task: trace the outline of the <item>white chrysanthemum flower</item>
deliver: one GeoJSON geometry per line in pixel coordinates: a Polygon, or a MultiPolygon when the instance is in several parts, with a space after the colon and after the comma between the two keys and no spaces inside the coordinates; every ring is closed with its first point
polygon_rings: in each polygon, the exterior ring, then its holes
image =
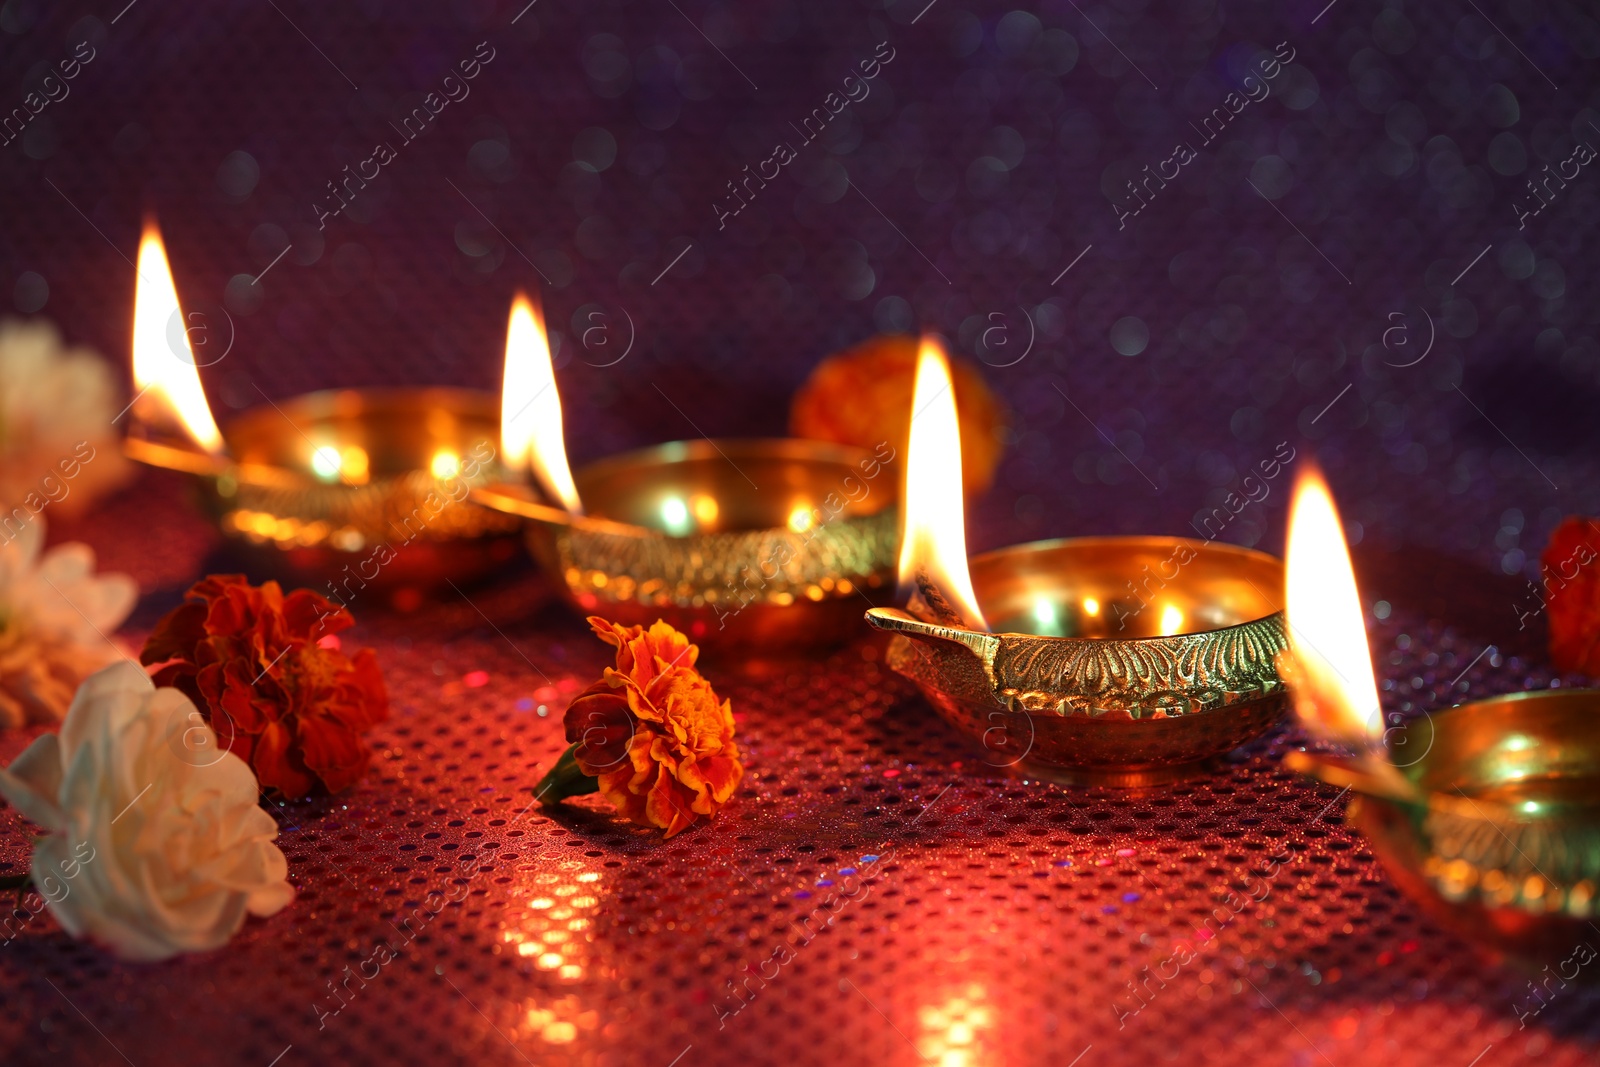
{"type": "Polygon", "coordinates": [[[218,749],[217,739],[188,698],[175,688],[157,688],[141,668],[124,660],[90,677],[82,684],[59,732],[39,736],[0,776],[0,795],[47,833],[34,847],[30,870],[33,882],[62,926],[71,936],[91,939],[126,959],[152,961],[221,947],[241,928],[247,915],[270,916],[293,900],[285,856],[274,843],[279,827],[260,806],[258,780],[240,757],[218,749]]]}
{"type": "Polygon", "coordinates": [[[119,573],[95,574],[93,550],[81,543],[62,544],[40,554],[44,539],[44,519],[35,517],[11,539],[0,533],[0,725],[14,727],[29,723],[57,723],[63,718],[80,683],[89,675],[126,655],[109,637],[130,613],[138,597],[137,585],[131,577],[119,573]]]}
{"type": "Polygon", "coordinates": [[[48,507],[66,514],[80,514],[91,500],[122,482],[129,468],[118,447],[116,427],[111,422],[120,409],[119,392],[110,364],[89,348],[63,346],[58,330],[46,320],[0,322],[0,511],[15,519],[7,526],[13,532],[23,516],[31,517],[48,507]]]}

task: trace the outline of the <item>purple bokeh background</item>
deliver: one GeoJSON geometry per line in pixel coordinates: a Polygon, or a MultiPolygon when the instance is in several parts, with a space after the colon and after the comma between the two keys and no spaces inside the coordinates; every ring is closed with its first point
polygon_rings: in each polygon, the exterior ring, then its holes
{"type": "MultiPolygon", "coordinates": [[[[1586,169],[1519,231],[1517,206],[1593,129],[1600,28],[1582,5],[1449,12],[1367,4],[1002,5],[673,4],[358,4],[335,10],[260,1],[93,11],[11,0],[0,17],[4,81],[15,102],[81,40],[95,56],[0,157],[0,271],[16,308],[46,314],[120,364],[125,360],[140,214],[159,216],[184,300],[237,331],[233,351],[205,377],[219,411],[324,386],[433,381],[496,388],[506,308],[516,288],[539,286],[562,342],[561,381],[575,463],[652,440],[778,431],[792,391],[822,356],[881,329],[938,329],[985,371],[1015,413],[998,487],[972,509],[976,547],[1082,532],[1181,530],[1216,506],[1283,440],[1327,465],[1358,542],[1425,546],[1508,575],[1525,571],[1560,514],[1600,511],[1590,413],[1600,398],[1594,267],[1585,253],[1600,197],[1586,169]],[[794,129],[834,91],[885,41],[893,57],[811,144],[794,129]],[[494,56],[413,142],[397,128],[483,41],[494,56]],[[1198,125],[1276,51],[1294,56],[1211,144],[1198,125]],[[1119,230],[1116,204],[1134,205],[1125,182],[1171,157],[1182,140],[1198,155],[1119,230]],[[315,206],[382,141],[397,155],[320,231],[315,206]],[[717,203],[784,140],[798,156],[720,228],[717,203]]],[[[1283,486],[1222,534],[1245,543],[1281,544],[1283,486]]]]}

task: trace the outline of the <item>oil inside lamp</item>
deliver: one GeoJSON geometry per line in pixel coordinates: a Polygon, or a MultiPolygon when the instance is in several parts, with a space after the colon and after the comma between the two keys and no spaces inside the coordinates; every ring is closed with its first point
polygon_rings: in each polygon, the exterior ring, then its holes
{"type": "Polygon", "coordinates": [[[911,613],[931,617],[931,621],[983,631],[989,630],[974,592],[968,568],[964,526],[960,433],[953,387],[946,355],[936,338],[924,336],[918,355],[906,465],[906,485],[903,499],[904,527],[897,573],[902,588],[911,588],[911,613]]]}
{"type": "Polygon", "coordinates": [[[541,314],[524,294],[516,294],[508,325],[501,406],[502,464],[509,470],[531,470],[540,486],[572,514],[583,515],[583,508],[568,463],[564,442],[562,411],[548,340],[541,314]]]}
{"type": "Polygon", "coordinates": [[[156,222],[147,220],[139,247],[132,341],[132,374],[138,395],[133,407],[135,420],[143,428],[192,443],[211,457],[223,453],[223,440],[206,401],[175,286],[156,222]]]}

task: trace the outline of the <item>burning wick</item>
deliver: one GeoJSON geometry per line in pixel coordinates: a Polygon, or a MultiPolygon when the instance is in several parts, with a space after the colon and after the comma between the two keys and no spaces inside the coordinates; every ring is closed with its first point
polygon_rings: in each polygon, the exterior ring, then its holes
{"type": "Polygon", "coordinates": [[[982,623],[974,626],[966,619],[945,594],[942,588],[929,573],[926,567],[918,566],[912,579],[910,596],[907,603],[909,613],[925,621],[947,626],[987,631],[987,626],[982,623]]]}

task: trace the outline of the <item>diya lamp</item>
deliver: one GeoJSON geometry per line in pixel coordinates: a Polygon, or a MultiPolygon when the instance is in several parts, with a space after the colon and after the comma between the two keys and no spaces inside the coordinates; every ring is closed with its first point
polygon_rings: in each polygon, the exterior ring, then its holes
{"type": "MultiPolygon", "coordinates": [[[[1303,472],[1293,501],[1287,556],[1287,607],[1292,639],[1279,667],[1292,687],[1296,714],[1312,733],[1346,752],[1291,752],[1287,765],[1354,793],[1346,820],[1365,835],[1394,883],[1437,923],[1508,956],[1577,963],[1563,981],[1576,978],[1582,946],[1600,945],[1592,922],[1600,876],[1600,691],[1560,689],[1482,699],[1384,728],[1356,585],[1333,499],[1320,475],[1303,472]]],[[[1600,977],[1589,967],[1585,980],[1600,977]]]]}
{"type": "Polygon", "coordinates": [[[566,455],[561,408],[547,336],[536,310],[520,301],[513,309],[508,329],[502,439],[506,468],[527,479],[473,489],[475,502],[526,521],[526,544],[574,609],[629,625],[648,625],[662,618],[708,649],[800,648],[836,641],[851,631],[863,600],[893,588],[897,485],[881,474],[893,457],[835,444],[795,439],[711,439],[677,441],[605,458],[571,472],[566,455]]]}
{"type": "Polygon", "coordinates": [[[1090,537],[1034,542],[966,559],[960,477],[959,427],[945,354],[936,340],[925,338],[919,355],[908,458],[899,580],[909,595],[907,610],[876,608],[866,612],[870,625],[893,634],[886,661],[918,686],[941,716],[984,746],[990,764],[1070,783],[1141,786],[1194,773],[1209,759],[1264,733],[1282,715],[1286,696],[1274,662],[1287,643],[1280,603],[1283,567],[1275,557],[1244,548],[1178,537],[1090,537]]]}
{"type": "Polygon", "coordinates": [[[473,579],[509,559],[517,551],[515,521],[466,501],[469,486],[501,476],[494,443],[499,424],[495,400],[490,394],[454,388],[384,388],[317,392],[248,409],[219,428],[207,403],[159,231],[149,223],[140,242],[131,360],[136,391],[124,453],[140,463],[192,475],[203,505],[229,543],[252,569],[316,584],[326,581],[330,594],[341,602],[370,585],[393,592],[473,579]]]}

